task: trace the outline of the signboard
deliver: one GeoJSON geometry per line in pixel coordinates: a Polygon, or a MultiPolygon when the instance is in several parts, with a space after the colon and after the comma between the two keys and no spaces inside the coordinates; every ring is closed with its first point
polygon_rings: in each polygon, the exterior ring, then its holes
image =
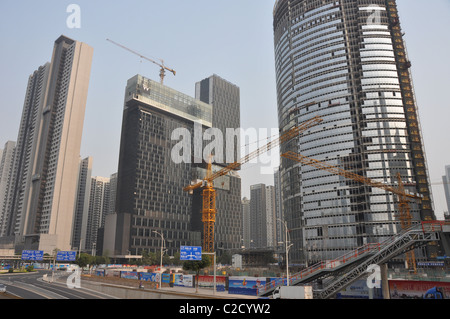
{"type": "Polygon", "coordinates": [[[201,261],[202,259],[202,247],[194,246],[181,246],[180,259],[180,260],[197,261],[201,261]]]}
{"type": "Polygon", "coordinates": [[[430,289],[436,287],[442,288],[444,292],[445,296],[444,300],[450,298],[450,282],[423,281],[403,280],[389,280],[390,299],[422,299],[426,292],[430,289]]]}
{"type": "Polygon", "coordinates": [[[229,294],[233,294],[252,295],[257,296],[259,289],[265,286],[266,282],[266,278],[255,277],[237,276],[230,276],[229,279],[229,294]]]}
{"type": "Polygon", "coordinates": [[[43,260],[43,256],[44,252],[39,250],[23,250],[21,259],[23,260],[30,261],[34,261],[43,260]]]}
{"type": "Polygon", "coordinates": [[[187,287],[194,287],[194,276],[192,275],[174,274],[174,286],[187,287]]]}
{"type": "Polygon", "coordinates": [[[59,261],[75,261],[76,259],[76,251],[58,251],[57,253],[56,260],[59,261]]]}

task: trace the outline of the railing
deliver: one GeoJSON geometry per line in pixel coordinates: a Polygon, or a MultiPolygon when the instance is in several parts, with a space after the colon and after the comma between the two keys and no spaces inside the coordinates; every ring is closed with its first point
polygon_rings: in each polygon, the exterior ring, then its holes
{"type": "MultiPolygon", "coordinates": [[[[438,221],[425,221],[420,224],[417,224],[380,243],[373,243],[367,244],[348,253],[338,258],[333,260],[320,262],[300,272],[289,277],[289,284],[291,285],[298,281],[324,270],[334,270],[339,267],[350,263],[365,255],[372,253],[381,251],[384,248],[389,246],[396,241],[401,239],[405,234],[411,231],[420,231],[421,228],[423,233],[432,232],[438,232],[442,231],[444,225],[450,225],[450,222],[438,221]]],[[[275,280],[268,283],[259,289],[259,294],[264,293],[271,289],[285,284],[287,278],[281,278],[276,280],[275,280]]]]}
{"type": "Polygon", "coordinates": [[[427,232],[439,232],[443,231],[443,226],[446,225],[450,226],[450,222],[446,221],[423,221],[422,224],[422,230],[424,233],[427,232]]]}
{"type": "MultiPolygon", "coordinates": [[[[317,272],[323,270],[332,270],[337,268],[343,265],[351,262],[366,254],[377,251],[381,250],[381,244],[377,243],[372,244],[367,244],[350,252],[336,259],[328,261],[324,261],[307,268],[300,272],[289,277],[289,284],[291,285],[297,281],[312,275],[317,272]]],[[[263,287],[258,290],[260,294],[265,292],[268,290],[284,284],[286,280],[285,278],[279,278],[281,279],[274,280],[268,283],[263,287]]]]}

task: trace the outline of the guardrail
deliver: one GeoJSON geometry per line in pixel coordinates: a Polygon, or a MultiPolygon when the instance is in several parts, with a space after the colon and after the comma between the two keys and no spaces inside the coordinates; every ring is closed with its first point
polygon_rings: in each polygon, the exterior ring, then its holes
{"type": "Polygon", "coordinates": [[[450,226],[450,222],[446,221],[423,221],[422,224],[422,230],[424,233],[427,232],[439,232],[443,231],[443,226],[450,226]]]}

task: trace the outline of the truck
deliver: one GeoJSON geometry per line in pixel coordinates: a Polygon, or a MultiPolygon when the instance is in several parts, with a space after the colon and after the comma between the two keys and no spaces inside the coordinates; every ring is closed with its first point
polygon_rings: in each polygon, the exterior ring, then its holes
{"type": "Polygon", "coordinates": [[[281,286],[276,289],[273,293],[273,299],[313,299],[313,291],[311,286],[281,286]]]}

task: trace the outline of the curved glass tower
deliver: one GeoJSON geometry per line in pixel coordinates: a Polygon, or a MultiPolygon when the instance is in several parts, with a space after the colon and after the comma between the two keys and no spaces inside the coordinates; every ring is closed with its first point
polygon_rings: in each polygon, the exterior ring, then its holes
{"type": "MultiPolygon", "coordinates": [[[[434,219],[427,169],[411,80],[410,68],[403,42],[395,0],[278,0],[274,9],[274,35],[279,125],[282,132],[315,116],[320,116],[324,122],[281,147],[281,152],[293,151],[381,182],[395,186],[399,172],[408,192],[423,194],[422,204],[410,203],[413,221],[434,219]]],[[[401,231],[396,195],[308,166],[282,158],[281,169],[284,212],[294,246],[289,255],[296,262],[327,260],[333,259],[367,243],[378,243],[401,231]]],[[[415,257],[422,258],[428,253],[423,249],[415,257]]]]}

